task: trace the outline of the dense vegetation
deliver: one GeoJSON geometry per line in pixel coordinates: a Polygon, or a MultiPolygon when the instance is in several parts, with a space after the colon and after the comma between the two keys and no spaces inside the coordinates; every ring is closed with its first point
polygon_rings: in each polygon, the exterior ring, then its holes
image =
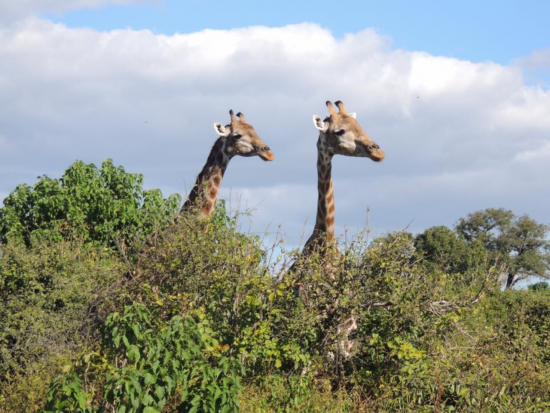
{"type": "Polygon", "coordinates": [[[345,247],[345,259],[329,262],[315,254],[300,263],[295,272],[285,271],[297,252],[285,250],[283,238],[269,244],[258,237],[240,233],[235,218],[228,218],[221,202],[211,222],[185,215],[174,220],[180,198],[164,199],[160,191],[143,191],[141,175],[127,173],[107,160],[101,168],[77,162],[57,181],[43,176],[35,186],[18,186],[0,209],[0,412],[236,412],[354,412],[358,411],[463,412],[537,412],[550,411],[550,287],[543,281],[521,290],[509,288],[531,275],[548,276],[549,257],[548,226],[501,209],[482,210],[458,221],[457,228],[433,227],[420,234],[391,233],[369,242],[362,235],[345,247]]]}
{"type": "Polygon", "coordinates": [[[117,249],[123,255],[133,255],[139,250],[149,234],[165,225],[179,209],[181,198],[178,194],[164,199],[160,190],[146,190],[142,188],[143,178],[140,174],[126,173],[123,167],[115,167],[111,160],[105,160],[100,169],[92,164],[87,165],[80,161],[76,162],[67,169],[61,179],[52,179],[44,175],[33,187],[24,184],[18,186],[4,201],[4,207],[0,209],[0,242],[22,242],[29,247],[34,239],[57,241],[76,237],[87,243],[117,249]]]}

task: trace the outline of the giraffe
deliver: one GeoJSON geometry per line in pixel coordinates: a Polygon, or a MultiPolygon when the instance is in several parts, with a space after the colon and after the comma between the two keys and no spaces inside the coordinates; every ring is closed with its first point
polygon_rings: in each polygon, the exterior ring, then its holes
{"type": "MultiPolygon", "coordinates": [[[[338,112],[330,101],[326,101],[330,115],[323,120],[317,115],[312,116],[314,125],[319,131],[319,137],[317,142],[318,154],[317,166],[318,174],[318,200],[316,220],[313,232],[303,248],[302,257],[307,258],[315,251],[327,260],[326,265],[329,281],[335,282],[335,278],[332,273],[334,261],[338,261],[342,257],[342,253],[337,245],[334,232],[335,214],[335,207],[331,172],[333,155],[340,155],[358,157],[366,157],[376,162],[384,160],[384,153],[362,128],[356,120],[356,114],[347,112],[344,104],[340,101],[335,102],[338,112]]],[[[357,320],[354,314],[349,314],[341,319],[336,329],[337,340],[335,350],[339,358],[345,360],[350,358],[354,343],[349,337],[357,328],[357,320]]],[[[331,317],[336,311],[339,305],[338,298],[332,305],[325,309],[324,316],[331,317]]],[[[308,296],[300,282],[295,285],[294,294],[298,296],[308,296]]],[[[291,267],[290,272],[295,271],[298,260],[291,267]]],[[[329,357],[334,357],[334,353],[330,352],[329,357]]]]}
{"type": "MultiPolygon", "coordinates": [[[[347,112],[344,104],[340,101],[334,102],[339,111],[337,113],[331,101],[326,101],[330,115],[323,120],[317,115],[313,115],[314,126],[320,131],[317,143],[318,153],[317,167],[318,173],[318,200],[316,220],[313,232],[304,247],[303,254],[308,255],[314,250],[319,247],[335,246],[339,250],[335,242],[334,228],[335,218],[335,206],[331,173],[332,167],[331,163],[333,155],[340,155],[356,157],[366,157],[376,162],[384,160],[384,153],[379,147],[362,128],[356,120],[356,114],[347,112]]],[[[327,248],[320,248],[319,253],[325,253],[327,248]]]]}
{"type": "Polygon", "coordinates": [[[235,117],[233,110],[229,111],[231,122],[225,126],[218,122],[214,123],[214,127],[219,137],[213,146],[206,163],[198,176],[195,184],[182,208],[181,214],[196,208],[201,217],[209,217],[213,215],[218,194],[224,174],[230,160],[236,155],[248,157],[257,155],[265,161],[272,161],[274,156],[271,150],[259,137],[252,126],[246,122],[244,115],[240,112],[236,115],[239,119],[235,117]]]}

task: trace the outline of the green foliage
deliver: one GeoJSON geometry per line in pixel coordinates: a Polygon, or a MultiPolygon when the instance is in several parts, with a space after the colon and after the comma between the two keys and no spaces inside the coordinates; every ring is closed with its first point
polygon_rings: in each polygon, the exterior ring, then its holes
{"type": "Polygon", "coordinates": [[[465,273],[482,269],[487,266],[487,252],[483,245],[480,241],[473,241],[468,243],[449,228],[442,226],[436,226],[428,229],[415,237],[414,244],[417,254],[424,260],[428,269],[441,271],[448,274],[457,273],[465,273]]]}
{"type": "Polygon", "coordinates": [[[474,247],[442,230],[432,232],[422,246],[437,246],[442,234],[464,248],[463,253],[455,255],[458,264],[447,256],[440,262],[449,263],[454,271],[443,272],[439,266],[428,268],[424,260],[418,260],[418,240],[406,233],[389,234],[368,245],[360,239],[353,242],[342,259],[332,254],[329,266],[323,254],[314,254],[299,263],[295,271],[276,274],[280,264],[270,260],[256,237],[247,237],[236,231],[235,222],[221,218],[209,224],[193,217],[183,217],[156,235],[146,251],[141,254],[135,271],[136,277],[125,286],[121,294],[144,305],[159,320],[166,324],[179,315],[195,318],[212,338],[212,354],[240,360],[243,368],[241,375],[246,391],[241,397],[244,411],[358,411],[433,411],[436,407],[442,411],[501,411],[544,408],[550,401],[541,390],[550,377],[546,363],[547,331],[541,321],[530,323],[526,319],[541,320],[547,304],[541,299],[533,306],[506,315],[497,283],[498,273],[488,262],[487,254],[477,242],[474,247]],[[353,319],[358,327],[345,332],[353,319]],[[490,368],[480,370],[479,360],[490,368]],[[516,359],[512,365],[508,361],[512,353],[516,359]],[[472,247],[477,255],[468,257],[472,247]],[[535,307],[542,313],[535,318],[535,307]],[[521,386],[514,381],[521,377],[521,386]]]}
{"type": "Polygon", "coordinates": [[[87,413],[92,411],[87,406],[87,397],[86,393],[82,388],[82,383],[79,377],[74,372],[66,376],[58,376],[53,379],[47,397],[47,403],[46,412],[64,412],[87,413]]]}
{"type": "Polygon", "coordinates": [[[509,411],[546,411],[550,405],[547,389],[550,378],[550,369],[545,354],[549,339],[548,329],[544,326],[547,322],[541,322],[548,310],[548,299],[532,301],[532,294],[524,292],[501,292],[495,289],[477,306],[470,310],[465,308],[451,315],[450,320],[456,328],[446,331],[445,335],[431,334],[423,351],[403,341],[397,342],[390,347],[403,361],[400,370],[376,383],[379,390],[376,398],[381,411],[431,411],[435,408],[440,411],[480,412],[509,411]],[[536,324],[542,324],[543,328],[537,329],[536,324]]]}
{"type": "Polygon", "coordinates": [[[178,210],[181,198],[175,194],[165,200],[159,190],[143,190],[143,176],[139,174],[127,173],[122,166],[115,167],[110,159],[103,162],[101,168],[78,161],[69,167],[60,179],[53,179],[43,175],[34,186],[20,185],[4,200],[4,207],[0,208],[0,242],[22,242],[29,246],[33,238],[52,240],[70,239],[74,237],[106,247],[116,248],[124,255],[132,255],[140,248],[149,234],[166,224],[178,210]]]}
{"type": "Polygon", "coordinates": [[[16,244],[0,245],[0,411],[4,410],[2,400],[20,397],[27,401],[15,411],[25,411],[43,398],[43,389],[53,374],[59,373],[63,365],[70,364],[70,358],[87,347],[90,327],[86,314],[94,292],[113,283],[124,267],[105,252],[90,248],[78,241],[53,243],[35,240],[29,248],[16,244]]]}
{"type": "Polygon", "coordinates": [[[369,243],[358,237],[340,254],[331,247],[299,259],[291,272],[286,270],[299,253],[285,250],[283,238],[268,246],[259,236],[240,233],[236,219],[228,217],[222,202],[210,221],[188,214],[171,219],[176,207],[155,194],[155,202],[146,201],[139,177],[105,164],[100,170],[77,162],[59,182],[45,177],[34,187],[19,186],[0,213],[4,246],[0,245],[0,412],[61,412],[166,412],[170,411],[317,412],[550,412],[550,296],[547,283],[538,283],[523,291],[500,291],[501,264],[514,273],[514,280],[534,273],[535,263],[544,263],[546,227],[505,210],[485,210],[461,220],[455,231],[434,226],[421,234],[390,233],[369,243]]]}
{"type": "Polygon", "coordinates": [[[468,214],[467,218],[461,218],[456,227],[457,232],[468,241],[479,240],[490,250],[497,250],[502,246],[498,239],[499,235],[511,228],[515,216],[512,211],[507,210],[500,208],[498,209],[490,208],[483,211],[479,211],[468,214]]]}
{"type": "Polygon", "coordinates": [[[518,217],[511,211],[503,209],[489,209],[470,214],[465,218],[460,219],[455,230],[468,242],[481,242],[494,256],[505,264],[507,273],[506,288],[511,288],[520,280],[533,276],[548,277],[550,265],[550,241],[546,238],[550,231],[550,226],[538,223],[526,215],[518,217]]]}
{"type": "MultiPolygon", "coordinates": [[[[183,216],[174,224],[155,236],[148,249],[141,254],[136,271],[139,275],[128,287],[128,295],[145,303],[149,307],[158,305],[161,316],[167,319],[182,312],[199,318],[206,324],[216,329],[219,341],[229,345],[231,355],[241,355],[250,369],[262,354],[268,356],[271,364],[277,363],[277,355],[269,353],[275,326],[269,322],[269,317],[277,317],[270,312],[274,305],[269,299],[274,281],[269,272],[257,237],[247,237],[236,231],[236,220],[227,221],[222,204],[215,216],[221,217],[208,223],[193,216],[183,216]]],[[[292,351],[289,347],[285,354],[292,351]]],[[[256,368],[268,368],[263,365],[256,368]]]]}
{"type": "Polygon", "coordinates": [[[529,290],[534,291],[542,291],[547,292],[545,291],[550,291],[550,284],[546,282],[537,282],[539,283],[535,283],[528,286],[529,290]]]}
{"type": "Polygon", "coordinates": [[[258,383],[248,385],[245,389],[242,398],[241,412],[246,413],[271,412],[300,413],[337,413],[363,411],[372,411],[370,403],[361,398],[357,392],[349,392],[344,389],[333,389],[329,380],[314,380],[301,376],[289,376],[276,375],[260,378],[258,383]]]}
{"type": "Polygon", "coordinates": [[[144,305],[135,304],[125,308],[124,314],[112,313],[105,323],[102,353],[89,355],[84,358],[79,372],[86,377],[87,386],[76,373],[54,378],[50,388],[46,410],[54,412],[71,412],[75,411],[90,412],[111,408],[116,412],[133,413],[148,413],[159,412],[167,405],[171,410],[190,412],[233,412],[239,409],[238,395],[242,387],[237,375],[238,361],[223,355],[216,355],[217,341],[209,334],[209,330],[189,317],[174,316],[166,323],[160,323],[144,305]],[[102,395],[97,400],[98,406],[93,403],[95,379],[102,385],[102,395]],[[90,367],[96,372],[94,378],[89,373],[90,367]]]}

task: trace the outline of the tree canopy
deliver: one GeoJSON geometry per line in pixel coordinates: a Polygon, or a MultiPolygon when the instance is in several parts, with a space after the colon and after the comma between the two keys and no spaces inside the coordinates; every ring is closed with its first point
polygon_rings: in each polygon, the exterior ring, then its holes
{"type": "Polygon", "coordinates": [[[143,175],[126,172],[122,166],[115,166],[109,158],[98,168],[93,164],[77,161],[68,168],[60,179],[53,179],[43,175],[33,187],[26,184],[18,185],[4,201],[4,205],[0,210],[0,242],[6,243],[8,239],[30,245],[32,238],[51,239],[58,240],[77,237],[87,242],[93,242],[108,248],[117,248],[124,253],[135,253],[149,234],[155,229],[164,226],[178,210],[181,200],[180,195],[172,195],[165,199],[159,189],[145,190],[143,186],[143,175]]]}
{"type": "Polygon", "coordinates": [[[490,253],[505,265],[506,279],[506,288],[512,288],[517,282],[532,276],[537,276],[550,279],[550,242],[547,237],[550,231],[550,226],[535,221],[527,215],[517,216],[510,210],[492,208],[468,214],[467,218],[461,218],[456,227],[457,233],[469,244],[481,242],[490,253]]]}

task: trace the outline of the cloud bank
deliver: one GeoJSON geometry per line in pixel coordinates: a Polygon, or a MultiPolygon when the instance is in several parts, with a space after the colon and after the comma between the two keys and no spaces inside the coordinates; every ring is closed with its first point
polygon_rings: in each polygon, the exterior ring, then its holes
{"type": "Polygon", "coordinates": [[[38,13],[58,13],[85,8],[94,8],[111,5],[127,5],[143,3],[148,0],[0,0],[0,21],[5,23],[34,15],[38,13]]]}
{"type": "Polygon", "coordinates": [[[341,232],[347,226],[352,232],[364,225],[367,205],[371,208],[370,223],[379,232],[410,226],[413,231],[440,224],[450,225],[468,212],[487,207],[508,207],[547,223],[550,200],[550,91],[526,85],[519,65],[504,66],[488,62],[478,63],[391,48],[389,40],[368,29],[337,40],[330,32],[312,23],[275,28],[255,27],[164,36],[145,31],[123,30],[100,32],[88,29],[73,29],[32,17],[0,30],[0,126],[0,193],[7,193],[21,182],[33,183],[38,174],[57,176],[76,159],[99,163],[109,156],[129,170],[145,173],[147,185],[182,194],[191,187],[216,137],[211,123],[228,121],[228,110],[242,111],[277,157],[272,164],[255,159],[234,159],[228,169],[221,193],[226,197],[240,195],[240,205],[255,207],[253,231],[281,223],[293,242],[312,229],[316,208],[316,132],[311,121],[312,114],[326,115],[325,100],[343,100],[349,111],[357,112],[360,123],[386,153],[386,160],[379,165],[368,160],[337,157],[334,161],[336,223],[341,232]]]}

